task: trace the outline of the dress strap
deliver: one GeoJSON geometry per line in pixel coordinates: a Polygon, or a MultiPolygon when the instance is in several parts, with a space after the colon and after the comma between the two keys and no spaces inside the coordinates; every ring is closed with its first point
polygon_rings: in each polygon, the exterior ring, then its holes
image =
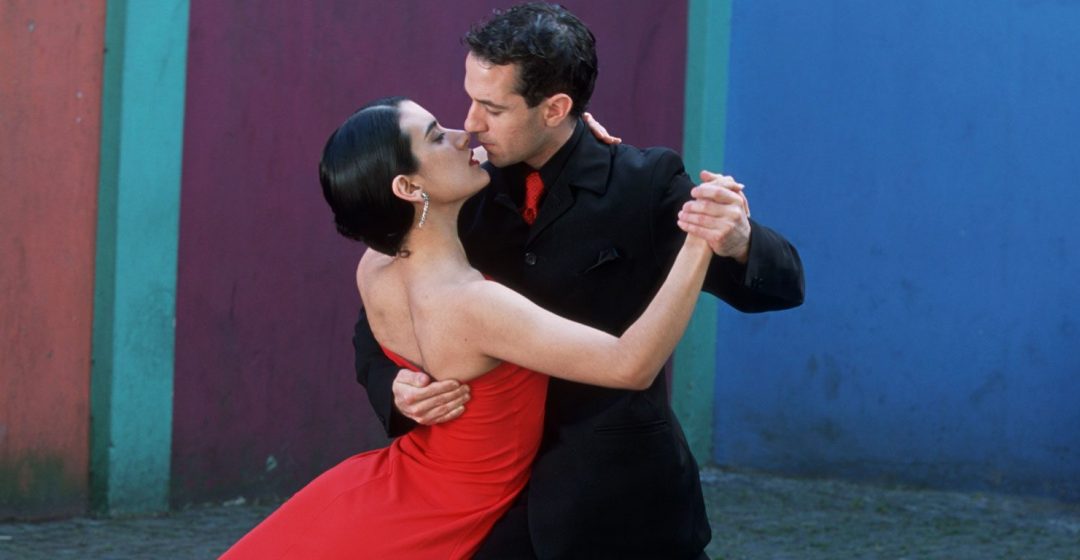
{"type": "Polygon", "coordinates": [[[394,352],[386,347],[380,344],[380,347],[386,356],[398,365],[418,372],[423,371],[423,369],[417,366],[410,361],[394,352]]]}

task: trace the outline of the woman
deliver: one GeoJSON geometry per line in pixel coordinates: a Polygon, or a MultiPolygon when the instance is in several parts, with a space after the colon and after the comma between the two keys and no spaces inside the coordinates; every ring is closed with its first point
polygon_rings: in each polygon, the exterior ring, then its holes
{"type": "Polygon", "coordinates": [[[450,423],[417,428],[388,447],[354,456],[315,479],[226,553],[225,558],[468,558],[525,484],[540,440],[547,377],[540,372],[578,382],[616,388],[641,389],[648,387],[686,328],[712,253],[704,241],[689,235],[663,285],[641,317],[620,338],[556,316],[509,289],[487,279],[469,265],[457,232],[457,216],[464,202],[488,183],[487,173],[472,156],[467,132],[443,129],[430,113],[410,100],[389,98],[372,102],[350,117],[328,140],[320,167],[320,181],[340,232],[376,250],[366,252],[357,269],[357,283],[374,334],[391,360],[441,378],[470,382],[472,398],[468,413],[450,423]]]}

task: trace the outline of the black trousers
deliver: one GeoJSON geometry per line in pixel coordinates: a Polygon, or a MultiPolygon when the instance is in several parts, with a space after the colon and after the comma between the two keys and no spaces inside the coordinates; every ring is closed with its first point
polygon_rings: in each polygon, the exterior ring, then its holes
{"type": "Polygon", "coordinates": [[[473,556],[473,560],[536,560],[529,532],[527,514],[527,488],[519,496],[509,510],[498,520],[490,533],[485,539],[477,553],[473,556]]]}
{"type": "MultiPolygon", "coordinates": [[[[517,500],[496,524],[472,560],[537,560],[533,549],[528,527],[527,510],[527,492],[523,491],[517,500]]],[[[703,550],[697,560],[710,560],[703,550]]]]}

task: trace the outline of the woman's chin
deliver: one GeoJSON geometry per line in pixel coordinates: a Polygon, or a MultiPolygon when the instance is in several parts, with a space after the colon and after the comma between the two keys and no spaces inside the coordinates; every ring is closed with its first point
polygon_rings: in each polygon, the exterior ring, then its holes
{"type": "Polygon", "coordinates": [[[480,191],[487,186],[490,182],[490,175],[487,170],[481,167],[478,171],[483,174],[482,179],[478,179],[476,188],[473,190],[473,194],[480,191]]]}

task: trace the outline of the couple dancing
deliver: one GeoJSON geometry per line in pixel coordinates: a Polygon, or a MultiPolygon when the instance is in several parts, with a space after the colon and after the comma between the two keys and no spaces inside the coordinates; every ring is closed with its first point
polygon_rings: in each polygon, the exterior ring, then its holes
{"type": "Polygon", "coordinates": [[[581,118],[597,76],[593,34],[567,10],[547,4],[525,4],[500,13],[468,33],[465,87],[472,100],[464,131],[446,129],[418,103],[397,97],[374,101],[353,114],[328,140],[320,167],[320,181],[340,232],[369,246],[357,269],[357,285],[365,305],[355,336],[358,375],[391,435],[401,435],[389,447],[353,456],[317,478],[229,550],[224,558],[699,558],[710,535],[695,464],[657,375],[685,328],[702,286],[742,311],[761,311],[796,306],[802,299],[802,271],[796,252],[779,234],[749,220],[741,187],[730,178],[702,173],[707,182],[695,188],[672,151],[605,144],[588,134],[581,118]],[[487,150],[488,163],[482,166],[469,148],[471,132],[487,150]]]}

